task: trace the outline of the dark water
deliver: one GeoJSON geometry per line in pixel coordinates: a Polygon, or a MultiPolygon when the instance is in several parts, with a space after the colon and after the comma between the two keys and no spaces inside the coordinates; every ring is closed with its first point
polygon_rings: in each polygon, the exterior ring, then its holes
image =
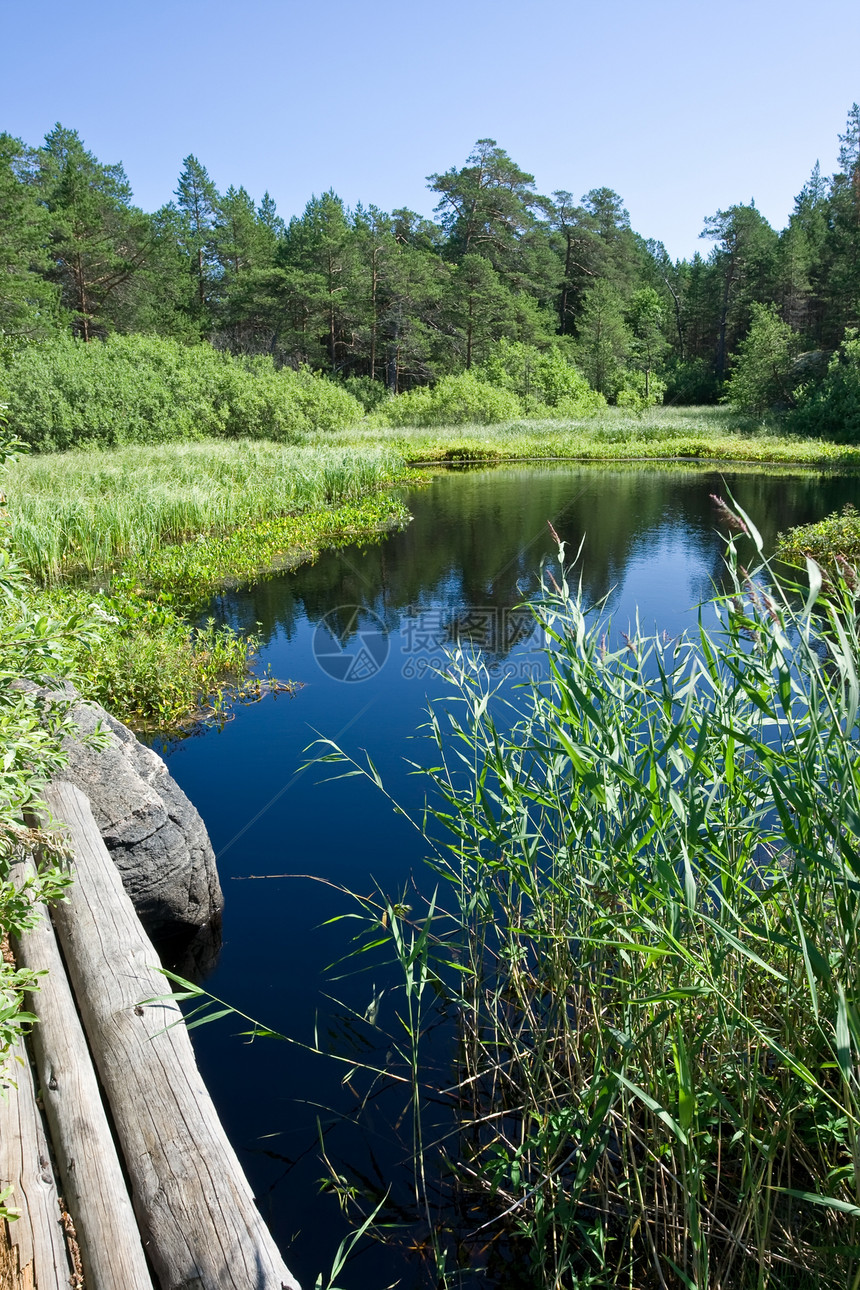
{"type": "MultiPolygon", "coordinates": [[[[373,787],[356,778],[322,783],[327,768],[300,770],[317,735],[330,737],[356,756],[367,749],[395,798],[419,814],[426,784],[409,772],[407,761],[432,761],[432,749],[418,735],[430,699],[445,703],[446,684],[433,673],[456,622],[470,631],[496,675],[523,675],[540,663],[517,605],[537,588],[541,561],[554,555],[548,519],[573,553],[585,538],[580,567],[587,600],[607,599],[616,630],[625,629],[638,609],[643,626],[675,633],[694,623],[694,608],[721,578],[721,546],[708,494],[731,492],[759,526],[769,548],[779,530],[820,517],[858,498],[857,476],[751,472],[722,473],[696,467],[576,466],[565,464],[450,473],[407,497],[414,522],[377,545],[323,556],[316,564],[219,597],[213,609],[223,620],[261,632],[262,662],[274,675],[304,683],[299,692],[240,708],[223,730],[211,729],[166,751],[171,771],[201,811],[213,841],[226,897],[223,950],[206,987],[267,1024],[302,1042],[328,1041],[345,1052],[343,1013],[331,995],[363,1014],[379,978],[334,979],[325,967],[344,953],[352,923],[322,924],[355,908],[335,887],[399,896],[412,875],[428,888],[422,840],[373,787]]],[[[318,1121],[335,1168],[372,1185],[395,1177],[400,1153],[383,1106],[361,1126],[338,1123],[355,1101],[336,1062],[272,1040],[243,1041],[230,1020],[193,1032],[202,1071],[260,1202],[292,1269],[307,1289],[327,1273],[345,1226],[332,1196],[319,1196],[318,1121]]],[[[423,1284],[419,1268],[391,1250],[375,1248],[358,1256],[338,1282],[356,1290],[378,1290],[402,1275],[402,1285],[423,1284]]]]}

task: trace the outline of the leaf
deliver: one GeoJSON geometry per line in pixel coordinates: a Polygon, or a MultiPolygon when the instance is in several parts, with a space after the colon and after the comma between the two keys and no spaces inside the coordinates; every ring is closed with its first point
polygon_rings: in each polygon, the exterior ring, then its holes
{"type": "Polygon", "coordinates": [[[843,988],[840,982],[838,989],[838,998],[836,1028],[836,1038],[837,1058],[843,1077],[847,1083],[851,1081],[853,1070],[851,1055],[851,1042],[846,1001],[843,988]]]}
{"type": "Polygon", "coordinates": [[[807,555],[805,559],[809,583],[809,590],[803,610],[804,616],[809,616],[820,595],[822,586],[822,572],[817,562],[807,555]]]}
{"type": "Polygon", "coordinates": [[[825,1197],[813,1192],[802,1191],[789,1188],[770,1188],[780,1194],[788,1196],[843,1213],[855,1218],[860,1218],[860,1206],[831,1197],[825,1197]]]}
{"type": "Polygon", "coordinates": [[[666,1125],[677,1139],[685,1146],[689,1145],[686,1133],[672,1116],[642,1088],[626,1078],[623,1074],[617,1072],[617,1079],[631,1092],[666,1125]]]}

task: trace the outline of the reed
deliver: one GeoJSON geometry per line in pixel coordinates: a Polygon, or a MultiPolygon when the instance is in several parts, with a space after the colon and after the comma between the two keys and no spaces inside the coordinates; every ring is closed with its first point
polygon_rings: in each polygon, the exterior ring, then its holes
{"type": "MultiPolygon", "coordinates": [[[[860,1286],[860,822],[858,581],[852,574],[826,584],[811,561],[806,595],[781,590],[766,563],[747,575],[730,541],[727,560],[734,591],[704,609],[698,634],[668,641],[636,633],[616,648],[607,645],[607,624],[586,610],[561,565],[534,609],[546,630],[549,679],[526,690],[506,709],[478,662],[458,653],[450,661],[454,696],[431,715],[433,808],[424,830],[439,888],[423,912],[391,897],[360,901],[367,929],[352,951],[359,967],[382,951],[401,973],[401,1002],[373,1009],[374,1024],[412,1092],[416,1216],[435,1255],[434,1285],[470,1286],[471,1262],[496,1258],[496,1283],[547,1287],[713,1287],[752,1290],[860,1286]],[[433,1080],[440,1006],[456,1023],[455,1074],[444,1085],[433,1080]]],[[[748,517],[722,509],[726,519],[761,543],[748,517]]],[[[373,765],[350,762],[347,770],[382,783],[373,765]]],[[[321,760],[350,760],[327,744],[321,760]]]]}

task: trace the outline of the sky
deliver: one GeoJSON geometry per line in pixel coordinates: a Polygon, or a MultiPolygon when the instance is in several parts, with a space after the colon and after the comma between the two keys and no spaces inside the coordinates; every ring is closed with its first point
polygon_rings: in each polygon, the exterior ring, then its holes
{"type": "Polygon", "coordinates": [[[37,145],[56,121],[75,129],[101,162],[123,161],[138,205],[151,211],[171,199],[185,155],[195,153],[220,189],[243,184],[257,200],[268,189],[285,219],[300,213],[311,195],[332,188],[347,202],[433,213],[427,175],[464,165],[477,138],[494,138],[546,193],[565,188],[577,197],[605,185],[619,192],[639,234],[663,241],[673,258],[709,250],[699,238],[705,216],[751,198],[774,227],[781,228],[817,159],[825,176],[833,172],[848,110],[860,97],[860,0],[591,0],[534,0],[528,5],[510,0],[380,0],[300,4],[292,0],[147,0],[91,0],[84,6],[61,0],[0,0],[4,53],[0,85],[0,128],[37,145]]]}

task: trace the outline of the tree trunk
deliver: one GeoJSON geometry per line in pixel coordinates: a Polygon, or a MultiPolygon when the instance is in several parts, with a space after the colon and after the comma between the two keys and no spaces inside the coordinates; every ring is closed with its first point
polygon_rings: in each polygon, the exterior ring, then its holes
{"type": "Polygon", "coordinates": [[[467,341],[466,352],[466,370],[470,370],[472,363],[473,320],[473,299],[470,294],[468,301],[467,341]]]}
{"type": "Polygon", "coordinates": [[[377,313],[378,271],[378,248],[374,247],[372,258],[372,287],[371,300],[372,312],[370,358],[370,372],[371,380],[375,378],[378,318],[377,313]]]}

